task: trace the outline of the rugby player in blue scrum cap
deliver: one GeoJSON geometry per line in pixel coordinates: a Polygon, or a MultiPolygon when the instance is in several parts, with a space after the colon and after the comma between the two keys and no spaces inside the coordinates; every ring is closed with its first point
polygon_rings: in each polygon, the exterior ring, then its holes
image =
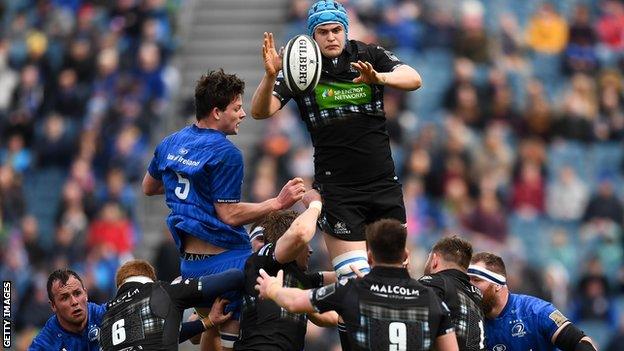
{"type": "Polygon", "coordinates": [[[574,325],[554,306],[550,303],[532,296],[510,293],[506,284],[506,269],[502,258],[492,253],[482,252],[473,255],[468,271],[472,283],[482,291],[483,295],[482,303],[485,316],[485,331],[487,350],[499,351],[554,350],[559,349],[563,351],[595,351],[596,349],[591,339],[574,325]]]}
{"type": "Polygon", "coordinates": [[[406,220],[401,184],[396,176],[390,148],[383,103],[384,90],[386,86],[405,91],[418,89],[421,85],[421,77],[413,68],[404,63],[391,52],[379,46],[348,39],[349,21],[346,9],[340,3],[333,1],[317,1],[308,11],[307,32],[317,43],[322,55],[322,71],[319,83],[311,92],[298,95],[293,94],[284,83],[284,77],[280,73],[283,62],[275,47],[272,33],[264,33],[263,52],[265,74],[253,96],[251,112],[253,118],[262,119],[271,117],[291,99],[295,99],[301,117],[310,133],[315,150],[314,154],[315,172],[313,187],[317,189],[323,198],[324,206],[319,221],[333,266],[340,280],[356,277],[349,265],[354,266],[366,275],[370,270],[367,260],[364,231],[366,225],[382,218],[393,218],[404,224],[406,220]]]}

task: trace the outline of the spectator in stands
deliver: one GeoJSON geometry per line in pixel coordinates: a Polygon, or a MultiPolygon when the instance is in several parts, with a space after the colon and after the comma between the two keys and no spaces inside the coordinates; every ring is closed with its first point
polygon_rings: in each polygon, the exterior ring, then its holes
{"type": "Polygon", "coordinates": [[[614,191],[614,181],[612,175],[608,174],[602,174],[600,177],[598,191],[592,195],[586,208],[583,217],[583,221],[586,222],[605,221],[606,220],[611,221],[621,227],[624,222],[624,208],[621,200],[619,200],[614,191]]]}
{"type": "Polygon", "coordinates": [[[74,141],[68,129],[67,120],[58,114],[54,113],[48,116],[44,122],[42,134],[36,141],[34,146],[37,159],[37,164],[39,168],[52,168],[65,169],[69,167],[73,155],[75,151],[74,145],[74,141]]]}
{"type": "Polygon", "coordinates": [[[519,177],[514,181],[512,192],[511,206],[514,211],[520,215],[527,218],[533,218],[542,214],[545,208],[545,182],[542,176],[539,165],[532,162],[522,162],[519,177]]]}
{"type": "Polygon", "coordinates": [[[569,42],[564,54],[564,69],[567,74],[582,73],[591,74],[596,71],[599,65],[597,54],[594,47],[597,41],[597,37],[590,21],[590,8],[585,4],[577,4],[574,11],[574,16],[569,28],[569,42]]]}
{"type": "Polygon", "coordinates": [[[557,13],[553,5],[548,2],[544,2],[530,19],[526,30],[527,44],[531,49],[538,53],[552,55],[561,53],[564,49],[568,41],[568,25],[566,19],[557,13]]]}
{"type": "Polygon", "coordinates": [[[97,218],[93,221],[89,227],[87,246],[90,248],[101,245],[109,245],[117,255],[126,255],[131,253],[134,246],[134,238],[132,225],[124,213],[120,204],[116,202],[107,202],[101,209],[97,218]]]}
{"type": "Polygon", "coordinates": [[[624,38],[621,33],[624,33],[624,5],[617,1],[613,0],[606,0],[601,3],[602,13],[601,17],[597,20],[597,32],[600,42],[599,52],[602,63],[607,66],[613,66],[617,63],[618,57],[618,53],[624,49],[624,38]]]}
{"type": "Polygon", "coordinates": [[[21,178],[13,169],[10,165],[0,165],[0,213],[3,224],[8,225],[19,223],[19,219],[25,214],[26,206],[22,187],[21,178]]]}
{"type": "Polygon", "coordinates": [[[564,166],[559,171],[557,177],[548,187],[546,198],[546,210],[548,214],[552,219],[564,221],[576,221],[580,220],[586,207],[589,196],[589,191],[586,185],[582,180],[578,178],[576,171],[570,166],[564,166]]]}
{"type": "Polygon", "coordinates": [[[32,161],[31,151],[26,148],[23,136],[17,132],[9,136],[5,146],[0,151],[0,164],[9,164],[17,174],[22,174],[30,168],[32,161]]]}

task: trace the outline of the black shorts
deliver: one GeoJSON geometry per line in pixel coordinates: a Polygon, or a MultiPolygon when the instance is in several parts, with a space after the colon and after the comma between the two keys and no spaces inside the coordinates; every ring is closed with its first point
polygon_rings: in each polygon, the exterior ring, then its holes
{"type": "Polygon", "coordinates": [[[318,190],[323,199],[323,210],[317,222],[321,230],[339,239],[346,241],[365,241],[365,226],[380,219],[389,218],[398,220],[402,223],[406,223],[406,217],[401,184],[394,175],[386,178],[362,185],[314,184],[314,188],[318,190]]]}

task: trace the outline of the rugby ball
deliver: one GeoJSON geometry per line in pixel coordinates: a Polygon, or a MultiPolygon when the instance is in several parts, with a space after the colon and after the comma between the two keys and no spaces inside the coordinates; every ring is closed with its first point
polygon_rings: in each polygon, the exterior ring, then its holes
{"type": "Polygon", "coordinates": [[[293,94],[298,95],[309,93],[315,88],[319,81],[322,69],[322,58],[319,46],[309,35],[298,35],[288,41],[283,54],[283,67],[282,69],[285,82],[287,86],[293,94]]]}

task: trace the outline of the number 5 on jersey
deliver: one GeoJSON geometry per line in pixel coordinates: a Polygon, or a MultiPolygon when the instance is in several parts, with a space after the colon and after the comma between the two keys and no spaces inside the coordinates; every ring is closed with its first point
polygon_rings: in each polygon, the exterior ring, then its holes
{"type": "Polygon", "coordinates": [[[176,172],[177,178],[178,176],[178,181],[179,185],[174,189],[174,192],[177,197],[182,200],[185,200],[188,196],[190,189],[190,180],[181,175],[180,173],[176,172]]]}

